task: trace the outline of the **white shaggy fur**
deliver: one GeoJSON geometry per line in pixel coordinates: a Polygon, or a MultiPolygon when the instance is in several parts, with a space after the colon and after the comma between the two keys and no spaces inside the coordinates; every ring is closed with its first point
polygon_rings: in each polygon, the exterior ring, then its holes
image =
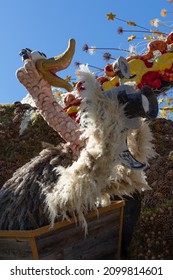
{"type": "MultiPolygon", "coordinates": [[[[122,166],[119,160],[119,155],[122,151],[122,144],[126,138],[126,133],[123,132],[125,127],[125,118],[123,109],[118,103],[116,95],[112,95],[108,96],[103,93],[98,82],[93,74],[86,68],[77,72],[79,81],[83,82],[84,89],[81,93],[83,100],[81,107],[81,124],[86,126],[83,133],[83,137],[87,138],[86,148],[82,150],[79,159],[67,168],[58,167],[56,172],[60,173],[60,177],[57,183],[51,193],[47,194],[46,203],[48,206],[52,223],[53,223],[58,214],[67,217],[67,212],[75,216],[77,214],[85,227],[86,228],[85,214],[89,211],[97,208],[103,197],[104,205],[109,201],[109,194],[123,195],[124,194],[131,194],[136,189],[146,188],[147,186],[143,172],[128,169],[122,166]]],[[[129,134],[128,139],[132,154],[139,160],[146,161],[150,154],[152,149],[149,143],[151,135],[147,125],[141,121],[141,127],[137,130],[132,130],[129,134]]]]}

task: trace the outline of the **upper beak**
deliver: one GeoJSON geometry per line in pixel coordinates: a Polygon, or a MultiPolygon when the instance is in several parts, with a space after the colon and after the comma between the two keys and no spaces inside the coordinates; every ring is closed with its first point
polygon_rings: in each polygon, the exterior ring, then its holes
{"type": "Polygon", "coordinates": [[[36,66],[38,70],[43,76],[44,79],[49,82],[50,85],[57,87],[64,88],[68,91],[72,91],[74,89],[73,88],[68,82],[56,75],[56,72],[66,69],[70,64],[74,55],[75,49],[75,41],[74,39],[70,39],[66,51],[59,55],[48,59],[41,59],[36,62],[36,66]]]}

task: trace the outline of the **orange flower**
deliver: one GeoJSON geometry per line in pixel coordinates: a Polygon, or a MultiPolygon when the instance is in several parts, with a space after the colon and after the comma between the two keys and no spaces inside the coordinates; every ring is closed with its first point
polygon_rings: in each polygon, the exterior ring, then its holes
{"type": "Polygon", "coordinates": [[[150,23],[151,25],[157,28],[158,27],[160,23],[159,19],[156,18],[156,19],[151,20],[150,23]]]}
{"type": "Polygon", "coordinates": [[[161,16],[165,17],[167,14],[167,10],[166,9],[162,9],[161,12],[161,16]]]}
{"type": "Polygon", "coordinates": [[[150,23],[153,27],[155,23],[155,22],[154,18],[153,20],[150,20],[150,23]]]}

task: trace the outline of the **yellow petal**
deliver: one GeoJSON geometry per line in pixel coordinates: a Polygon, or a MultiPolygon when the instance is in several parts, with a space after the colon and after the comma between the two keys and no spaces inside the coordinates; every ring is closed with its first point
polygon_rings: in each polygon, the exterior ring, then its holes
{"type": "Polygon", "coordinates": [[[66,82],[70,82],[71,80],[71,76],[66,76],[65,80],[66,82]]]}
{"type": "Polygon", "coordinates": [[[137,37],[134,35],[132,35],[128,37],[128,42],[129,42],[135,39],[137,37]]]}
{"type": "Polygon", "coordinates": [[[145,33],[144,38],[145,40],[149,40],[149,41],[153,40],[153,37],[146,34],[145,33]]]}
{"type": "Polygon", "coordinates": [[[158,104],[161,104],[164,100],[164,98],[159,98],[158,100],[158,104]]]}
{"type": "Polygon", "coordinates": [[[71,106],[71,108],[70,106],[66,112],[68,114],[70,114],[75,113],[79,111],[79,106],[71,106]]]}
{"type": "Polygon", "coordinates": [[[160,113],[162,117],[166,118],[167,116],[166,111],[162,109],[160,109],[160,113]]]}

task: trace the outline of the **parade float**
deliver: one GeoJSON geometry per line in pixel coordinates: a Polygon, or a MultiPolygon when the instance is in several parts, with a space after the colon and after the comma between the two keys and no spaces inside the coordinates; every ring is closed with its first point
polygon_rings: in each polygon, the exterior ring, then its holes
{"type": "MultiPolygon", "coordinates": [[[[1,170],[3,180],[0,192],[0,242],[1,246],[0,259],[89,259],[120,258],[122,240],[124,197],[133,197],[137,193],[144,197],[143,204],[147,207],[152,207],[155,202],[144,194],[153,191],[155,196],[159,195],[157,177],[156,173],[153,183],[152,172],[157,170],[159,163],[164,173],[164,165],[159,156],[163,156],[157,145],[161,145],[160,138],[166,126],[164,121],[155,119],[158,113],[158,105],[157,98],[163,91],[172,87],[173,76],[172,72],[173,58],[172,46],[173,40],[173,34],[171,33],[163,39],[151,41],[148,45],[146,53],[142,55],[133,55],[126,58],[120,57],[111,64],[105,65],[105,75],[97,77],[85,66],[80,66],[76,73],[76,82],[74,87],[66,81],[55,74],[68,67],[72,60],[75,49],[75,40],[71,38],[67,49],[64,53],[56,57],[48,58],[42,53],[28,49],[23,49],[20,53],[25,65],[16,71],[16,76],[32,97],[35,103],[34,107],[30,105],[17,102],[9,107],[1,106],[1,114],[3,121],[1,132],[1,138],[4,148],[2,152],[1,170]],[[58,102],[53,95],[52,86],[68,90],[58,102]],[[23,128],[25,116],[29,116],[27,127],[23,128]],[[3,124],[8,133],[3,134],[3,124]],[[161,123],[163,128],[157,133],[161,123]]],[[[143,243],[140,239],[138,247],[143,252],[137,252],[135,256],[129,253],[130,258],[160,258],[158,254],[151,253],[151,248],[155,246],[156,241],[169,245],[169,239],[165,237],[155,241],[156,232],[151,239],[146,229],[146,237],[150,249],[144,253],[143,243]]],[[[170,120],[165,138],[169,140],[169,153],[164,154],[166,162],[168,181],[172,180],[171,133],[172,123],[170,120]]],[[[149,216],[143,217],[152,223],[155,217],[163,219],[163,215],[150,211],[149,216]]],[[[165,195],[161,203],[172,193],[171,187],[165,186],[165,195]]],[[[166,215],[171,217],[172,209],[167,201],[166,215]]],[[[131,246],[133,254],[137,250],[135,241],[131,246]]],[[[165,210],[159,204],[159,210],[163,214],[165,210]]],[[[170,220],[168,232],[172,231],[172,225],[170,220]]],[[[128,220],[124,216],[124,224],[128,220]]],[[[167,257],[171,254],[167,249],[167,257]]]]}

